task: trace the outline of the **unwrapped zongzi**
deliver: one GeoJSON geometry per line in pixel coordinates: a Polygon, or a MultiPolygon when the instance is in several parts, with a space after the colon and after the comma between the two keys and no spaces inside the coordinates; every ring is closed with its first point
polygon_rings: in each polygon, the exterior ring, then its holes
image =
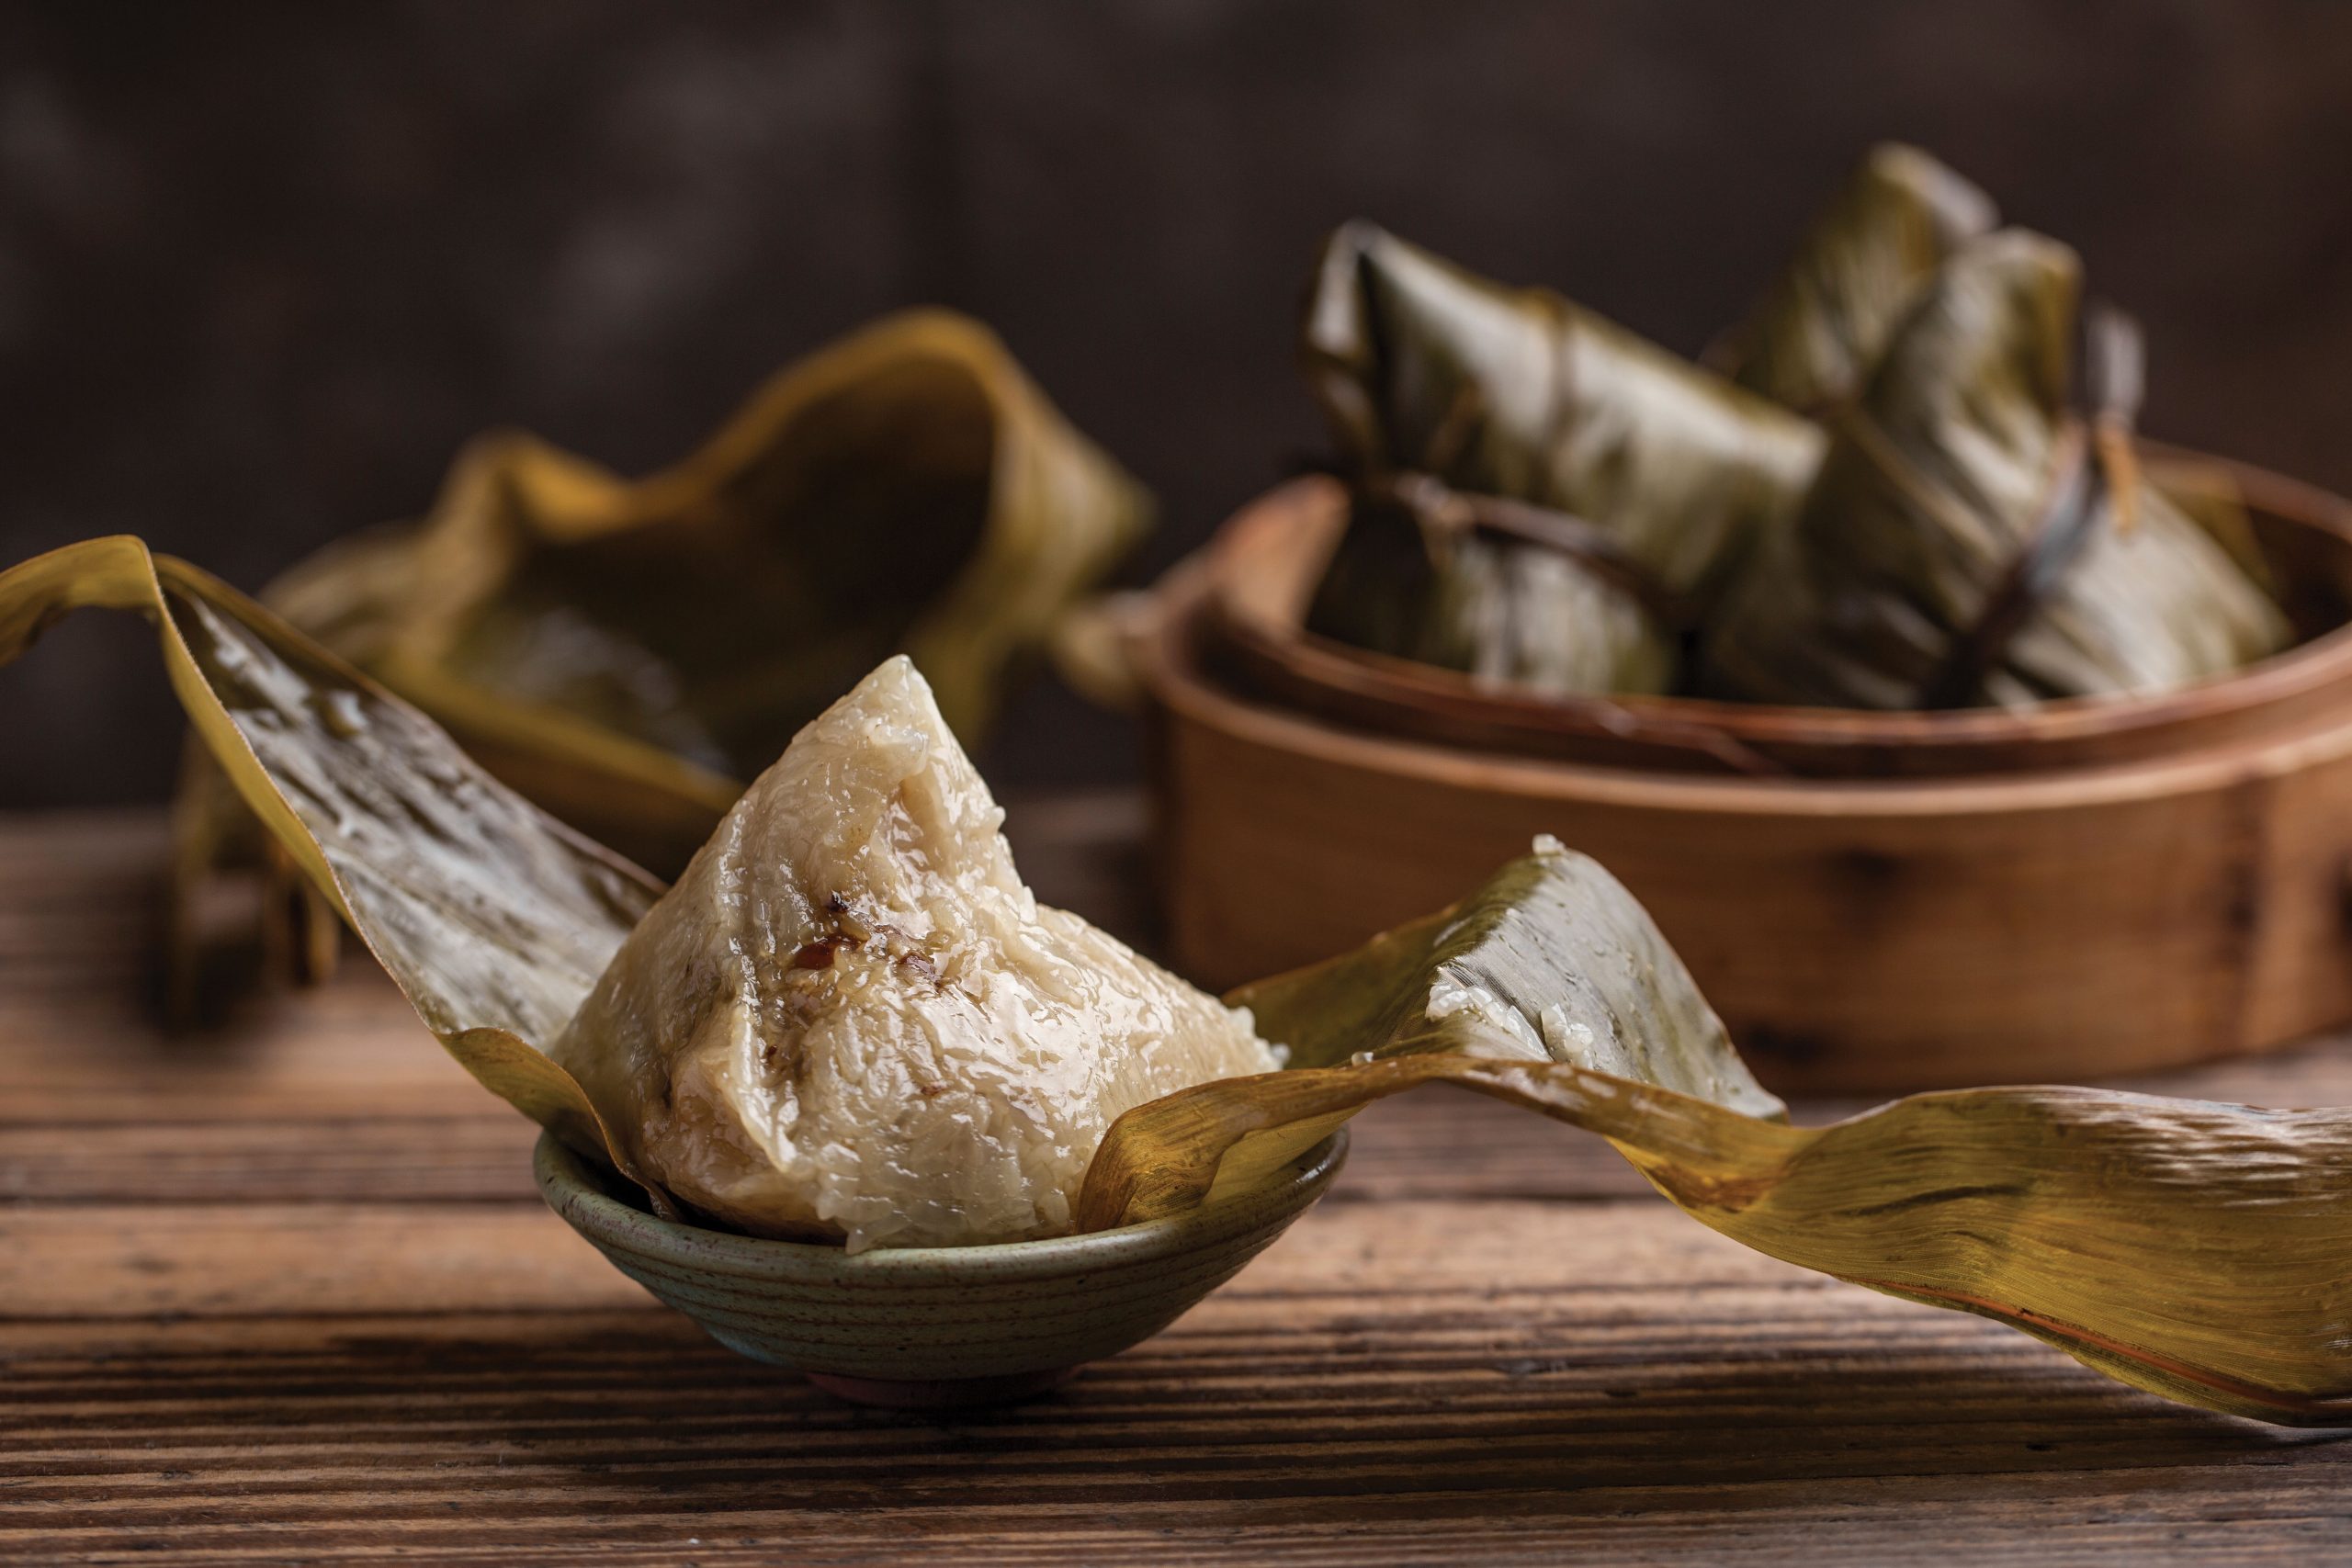
{"type": "Polygon", "coordinates": [[[957,1227],[1057,1223],[1043,1194],[1070,1195],[1066,1224],[1080,1231],[1156,1221],[1255,1190],[1370,1101],[1435,1081],[1463,1085],[1602,1135],[1692,1218],[1767,1254],[1880,1291],[2009,1323],[2124,1381],[2197,1404],[2278,1422],[2340,1427],[2352,1410],[2346,1282],[2352,1278],[2352,1117],[2341,1111],[2283,1112],[2089,1089],[1997,1088],[1912,1097],[1818,1130],[1792,1126],[1747,1076],[1686,971],[1634,899],[1594,864],[1546,842],[1448,911],[1227,998],[1300,1047],[1293,1069],[1276,1072],[1238,1020],[1074,922],[1032,908],[994,841],[994,815],[903,664],[882,670],[745,802],[675,894],[553,820],[475,765],[428,719],[253,603],[195,570],[119,536],[67,547],[0,574],[0,665],[76,606],[144,614],[194,727],[270,837],[370,945],[435,1036],[486,1085],[585,1153],[610,1158],[668,1213],[676,1196],[640,1163],[655,1138],[749,1136],[788,1183],[776,1130],[837,1140],[816,1153],[876,1208],[820,1215],[855,1240],[857,1215],[901,1206],[935,1240],[957,1227]],[[1076,1055],[1059,1074],[994,1048],[1040,1028],[1076,1055]],[[797,1103],[811,1083],[869,1067],[868,1080],[828,1105],[797,1103]],[[785,965],[833,978],[803,996],[775,981],[785,965]],[[993,1014],[934,1030],[935,1012],[969,1004],[993,1014]],[[604,1091],[594,1096],[543,1048],[568,1033],[560,1053],[604,1091]],[[665,1106],[629,1089],[680,1086],[687,1091],[665,1106]],[[701,971],[663,976],[663,955],[701,971]]]}
{"type": "Polygon", "coordinates": [[[845,1237],[851,1247],[1003,1241],[1067,1232],[1088,1160],[1117,1114],[1182,1087],[1279,1066],[1249,1021],[1072,914],[1038,905],[1015,871],[997,807],[910,661],[889,660],[808,727],[749,791],[684,874],[632,932],[549,1053],[576,1077],[636,1167],[694,1207],[759,1234],[845,1237]]]}

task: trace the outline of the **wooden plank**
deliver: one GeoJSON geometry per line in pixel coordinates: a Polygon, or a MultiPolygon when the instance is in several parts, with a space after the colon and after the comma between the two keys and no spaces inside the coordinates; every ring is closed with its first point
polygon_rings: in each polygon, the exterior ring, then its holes
{"type": "MultiPolygon", "coordinates": [[[[160,838],[104,814],[79,822],[0,826],[0,1562],[1878,1562],[1935,1547],[1981,1561],[2312,1562],[2352,1552],[2352,1511],[2340,1501],[2352,1445],[2196,1413],[2130,1391],[1994,1324],[1892,1300],[1761,1258],[1671,1212],[1600,1142],[1459,1091],[1410,1095],[1368,1111],[1334,1197],[1175,1328],[1029,1405],[940,1420],[857,1410],[725,1351],[616,1274],[536,1201],[526,1168],[532,1129],[473,1085],[364,966],[319,992],[253,1005],[232,1027],[176,1039],[155,1029],[135,987],[153,953],[139,918],[160,838]]],[[[2172,1076],[2143,1087],[2274,1104],[2352,1099],[2352,1042],[2289,1055],[2172,1076]]]]}
{"type": "MultiPolygon", "coordinates": [[[[571,1307],[639,1300],[638,1294],[544,1207],[536,1202],[484,1204],[20,1205],[0,1212],[0,1321],[571,1307]]],[[[1267,1252],[1236,1290],[1357,1299],[1396,1292],[1467,1290],[1482,1293],[1666,1292],[1737,1284],[1804,1290],[1849,1289],[1743,1248],[1649,1201],[1582,1206],[1496,1201],[1401,1200],[1322,1206],[1267,1252]]]]}
{"type": "Polygon", "coordinates": [[[212,1203],[537,1201],[528,1163],[537,1128],[469,1084],[463,1086],[482,1102],[479,1113],[188,1121],[0,1123],[0,1200],[62,1204],[200,1204],[212,1203]]]}
{"type": "MultiPolygon", "coordinates": [[[[211,1106],[216,1115],[141,1120],[110,1101],[104,1120],[39,1119],[0,1122],[0,1200],[35,1200],[52,1204],[158,1204],[537,1201],[528,1161],[537,1129],[480,1089],[451,1064],[456,1081],[424,1111],[386,1110],[373,1114],[302,1095],[292,1105],[245,1096],[211,1106]]],[[[1577,1199],[1645,1196],[1650,1190],[1604,1143],[1460,1091],[1441,1088],[1378,1105],[1360,1118],[1351,1162],[1329,1201],[1408,1197],[1577,1199]]],[[[169,1103],[169,1089],[153,1084],[136,1106],[169,1103]]]]}
{"type": "MultiPolygon", "coordinates": [[[[528,1150],[536,1131],[472,1083],[411,1020],[395,996],[389,1015],[362,1029],[283,1027],[257,1032],[227,1060],[158,1040],[152,1052],[87,1053],[37,1076],[21,1070],[15,1050],[0,1053],[0,1197],[60,1202],[430,1201],[529,1199],[528,1150]]],[[[1649,1190],[1604,1143],[1472,1094],[1441,1087],[1375,1105],[1358,1119],[1351,1159],[1332,1201],[1487,1197],[1568,1201],[1643,1196],[1649,1190]]],[[[2337,1103],[2352,1094],[2352,1041],[2335,1040],[2285,1056],[2233,1063],[2134,1085],[2164,1092],[2280,1106],[2337,1103]]],[[[1825,1122],[1863,1108],[1862,1103],[1808,1100],[1794,1107],[1801,1122],[1825,1122]]],[[[309,1010],[330,1011],[340,990],[390,990],[364,974],[336,982],[309,1010]]]]}
{"type": "Polygon", "coordinates": [[[43,1549],[168,1539],[175,1551],[228,1553],[244,1531],[300,1531],[303,1552],[332,1557],[568,1543],[584,1551],[725,1533],[737,1550],[820,1541],[856,1561],[886,1557],[906,1532],[1006,1562],[1066,1560],[1166,1535],[1221,1561],[1402,1542],[1516,1555],[1623,1544],[1781,1561],[1808,1549],[1836,1561],[1869,1561],[1922,1521],[1965,1523],[1978,1544],[2035,1561],[2043,1528],[2118,1551],[2223,1517],[2294,1524],[2304,1550],[2344,1538],[2324,1506],[2346,1450],[2137,1399],[1984,1324],[1884,1301],[1872,1307],[1884,1327],[1783,1301],[1777,1329],[1736,1312],[1679,1316],[1649,1302],[1605,1320],[1459,1292],[1397,1310],[1363,1303],[1317,1320],[1270,1322],[1265,1293],[1227,1292],[1166,1335],[1036,1404],[942,1422],[855,1411],[743,1364],[659,1312],[211,1324],[206,1342],[134,1324],[70,1325],[13,1352],[0,1403],[0,1527],[43,1549]],[[2317,1466],[2290,1490],[2275,1465],[2317,1466]]]}

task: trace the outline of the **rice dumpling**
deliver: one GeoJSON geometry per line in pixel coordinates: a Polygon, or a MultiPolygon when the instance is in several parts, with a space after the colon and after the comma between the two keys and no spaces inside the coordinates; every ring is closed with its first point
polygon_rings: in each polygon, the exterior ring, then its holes
{"type": "Polygon", "coordinates": [[[580,1150],[611,1159],[667,1215],[677,1197],[792,1235],[808,1225],[856,1245],[1147,1223],[1248,1191],[1371,1101],[1436,1081],[1470,1088],[1603,1136],[1691,1218],[1764,1253],[1861,1286],[2001,1321],[2165,1397],[2276,1422],[2341,1427],[2351,1413],[2352,1114],[2279,1111],[2075,1088],[1996,1088],[1916,1096],[1816,1130],[1792,1126],[1747,1074],[1687,973],[1631,897],[1591,863],[1545,842],[1455,907],[1333,960],[1235,993],[1297,1052],[1283,1072],[1241,1015],[1177,984],[1077,920],[1035,907],[1003,853],[993,808],[909,664],[894,660],[813,727],[741,804],[674,893],[537,809],[468,759],[434,723],[253,602],[191,567],[122,536],[85,542],[0,572],[0,665],[73,609],[102,605],[145,615],[190,721],[268,835],[366,941],[435,1035],[482,1083],[580,1150]],[[645,1167],[675,1160],[679,1195],[645,1167]]]}
{"type": "MultiPolygon", "coordinates": [[[[2027,705],[2052,698],[2163,689],[2233,669],[2284,647],[2292,631],[2282,611],[2211,536],[2133,472],[2123,408],[2107,407],[2089,423],[2069,410],[2080,265],[2064,244],[2023,231],[2002,231],[1962,247],[1901,326],[1860,400],[1834,419],[1835,442],[1793,525],[1763,540],[1708,633],[1702,685],[1714,695],[1784,704],[1884,709],[2027,705]]],[[[2138,373],[2129,334],[2109,331],[2092,364],[2132,401],[2138,373]]]]}
{"type": "Polygon", "coordinates": [[[1819,457],[1821,434],[1808,421],[1721,380],[1547,290],[1502,288],[1363,221],[1336,231],[1322,254],[1302,332],[1306,371],[1332,428],[1354,496],[1352,519],[1309,609],[1308,629],[1341,642],[1551,693],[1665,691],[1677,681],[1682,623],[1710,597],[1747,542],[1795,507],[1819,457]]]}
{"type": "Polygon", "coordinates": [[[851,1247],[1004,1241],[1067,1232],[1088,1161],[1116,1115],[1183,1086],[1278,1067],[1244,1012],[1226,1009],[1072,914],[1038,905],[1015,872],[997,807],[910,662],[888,661],[802,732],[732,811],[679,882],[639,922],[549,1053],[578,1078],[634,1166],[693,1207],[761,1235],[844,1237],[851,1247]]]}
{"type": "Polygon", "coordinates": [[[1893,333],[1946,260],[1962,245],[1995,228],[1997,213],[1991,198],[1963,177],[1917,148],[1890,142],[1874,148],[1806,232],[1798,248],[1743,324],[1707,356],[1738,383],[1790,408],[1819,415],[1859,392],[1893,333]]]}

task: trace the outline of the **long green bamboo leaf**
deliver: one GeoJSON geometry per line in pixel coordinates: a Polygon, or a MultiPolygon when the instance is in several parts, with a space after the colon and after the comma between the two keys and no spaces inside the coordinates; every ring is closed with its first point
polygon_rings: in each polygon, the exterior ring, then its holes
{"type": "Polygon", "coordinates": [[[2276,1111],[2075,1088],[1994,1088],[1914,1096],[1826,1129],[1791,1127],[1710,1033],[1713,1019],[1640,910],[1575,887],[1542,855],[1515,864],[1457,909],[1348,956],[1234,992],[1271,1039],[1303,1038],[1308,1061],[1329,1063],[1344,1039],[1363,1057],[1186,1089],[1128,1113],[1106,1135],[1080,1199],[1080,1225],[1091,1228],[1160,1217],[1264,1179],[1374,1100],[1434,1082],[1456,1083],[1608,1138],[1663,1194],[1695,1219],[1767,1255],[1890,1293],[1994,1318],[2048,1341],[2109,1375],[2173,1399],[2276,1423],[2352,1425],[2352,1115],[2341,1111],[2276,1111]],[[1571,942],[1532,889],[1582,901],[1585,930],[1571,942]],[[1648,1055],[1630,1059],[1604,1020],[1644,1029],[1648,1055]],[[1465,986],[1491,1005],[1462,1006],[1465,986]]]}
{"type": "MultiPolygon", "coordinates": [[[[490,432],[463,448],[428,515],[337,540],[264,589],[269,607],[432,717],[494,776],[605,844],[673,875],[797,729],[886,655],[903,649],[928,672],[949,719],[968,740],[985,733],[1001,699],[1071,606],[1136,542],[1151,513],[1144,490],[1066,420],[986,326],[947,310],[916,310],[879,321],[779,371],[699,448],[673,466],[633,480],[520,431],[490,432]]],[[[254,944],[293,956],[298,976],[332,964],[331,925],[288,930],[284,913],[308,902],[199,750],[191,753],[176,810],[171,985],[177,1012],[196,1011],[199,974],[254,944]],[[271,883],[259,930],[199,930],[189,917],[214,882],[251,875],[271,883]]]]}
{"type": "Polygon", "coordinates": [[[58,616],[85,606],[140,613],[156,627],[170,681],[200,740],[277,844],[347,919],[442,1043],[488,1089],[585,1148],[611,1150],[594,1110],[571,1077],[537,1049],[576,1010],[626,935],[662,890],[657,880],[544,814],[490,775],[423,716],[239,593],[181,560],[152,555],[137,538],[119,536],[66,547],[0,574],[0,665],[14,661],[58,616]]]}

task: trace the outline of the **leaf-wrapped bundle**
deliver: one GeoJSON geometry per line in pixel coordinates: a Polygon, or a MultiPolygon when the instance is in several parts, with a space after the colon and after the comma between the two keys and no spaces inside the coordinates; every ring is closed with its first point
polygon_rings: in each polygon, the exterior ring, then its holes
{"type": "Polygon", "coordinates": [[[2284,614],[2209,535],[2156,490],[2109,473],[2077,551],[2036,580],[2031,596],[2017,592],[2032,551],[2051,538],[2055,505],[2088,459],[2107,452],[2068,409],[2080,265],[2064,244],[2021,231],[2005,231],[1966,245],[1948,264],[1896,335],[1860,400],[1834,419],[1835,441],[1792,526],[1770,536],[1749,559],[1708,632],[1702,683],[1712,694],[1790,705],[1871,708],[2029,705],[2044,699],[2162,689],[2230,671],[2286,646],[2292,630],[2284,614]],[[2005,606],[2018,613],[2015,626],[1987,637],[1987,621],[2005,606]]]}
{"type": "Polygon", "coordinates": [[[1547,290],[1502,288],[1363,222],[1332,234],[1317,268],[1301,336],[1306,369],[1358,491],[1353,518],[1308,613],[1309,629],[1347,643],[1553,693],[1665,691],[1679,674],[1678,606],[1704,604],[1744,546],[1796,505],[1818,459],[1822,437],[1810,423],[1721,380],[1547,290]],[[1513,515],[1497,501],[1558,515],[1583,541],[1566,550],[1487,525],[1513,515]]]}
{"type": "Polygon", "coordinates": [[[1917,148],[1889,142],[1874,148],[1806,231],[1797,249],[1741,325],[1721,342],[1708,358],[1738,383],[1788,407],[1818,416],[1859,393],[1895,330],[1947,259],[1963,244],[1995,228],[1997,214],[1991,197],[1961,175],[1917,148]]]}

